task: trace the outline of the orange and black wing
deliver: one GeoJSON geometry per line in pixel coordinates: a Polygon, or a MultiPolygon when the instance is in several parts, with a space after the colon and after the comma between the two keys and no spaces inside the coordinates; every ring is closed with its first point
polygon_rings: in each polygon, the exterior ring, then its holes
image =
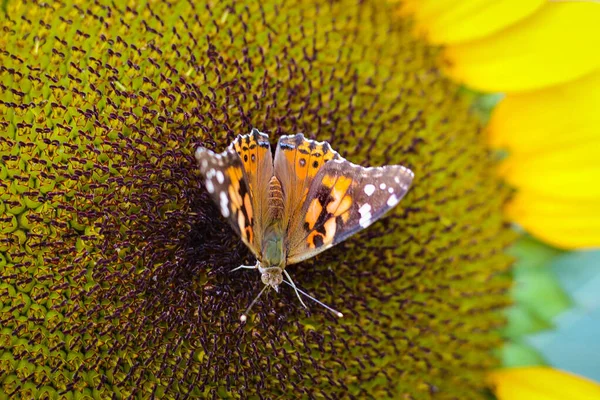
{"type": "Polygon", "coordinates": [[[399,165],[366,168],[352,163],[338,156],[323,165],[313,178],[299,214],[301,219],[288,234],[287,264],[292,264],[308,259],[342,241],[376,221],[399,203],[411,185],[414,175],[409,169],[399,165]]]}
{"type": "Polygon", "coordinates": [[[224,152],[217,154],[203,147],[198,148],[195,153],[206,188],[223,215],[248,247],[253,251],[256,256],[260,257],[260,246],[264,227],[268,223],[264,218],[268,215],[266,194],[269,180],[273,173],[273,162],[268,137],[254,128],[250,134],[238,136],[224,152]]]}
{"type": "Polygon", "coordinates": [[[319,142],[305,138],[301,133],[295,135],[283,136],[279,139],[276,150],[274,162],[275,168],[275,175],[281,184],[284,195],[283,229],[289,233],[298,231],[303,225],[302,209],[307,198],[309,190],[317,174],[327,162],[340,158],[339,154],[331,149],[327,142],[319,142]]]}

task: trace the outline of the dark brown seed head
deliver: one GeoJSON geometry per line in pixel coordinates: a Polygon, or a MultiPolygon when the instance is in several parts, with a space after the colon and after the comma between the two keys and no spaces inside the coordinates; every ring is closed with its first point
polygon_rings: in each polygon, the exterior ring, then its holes
{"type": "Polygon", "coordinates": [[[0,391],[9,397],[112,396],[148,398],[222,397],[243,398],[370,398],[472,398],[480,396],[485,370],[498,364],[491,351],[499,345],[508,281],[503,276],[511,261],[502,251],[513,239],[500,214],[508,192],[491,174],[490,162],[477,125],[454,85],[439,74],[437,51],[412,36],[410,21],[398,19],[385,2],[236,2],[153,1],[136,5],[101,0],[85,2],[5,2],[0,21],[0,342],[0,391]],[[403,164],[415,171],[416,182],[401,206],[391,215],[350,240],[312,260],[290,267],[296,284],[346,315],[341,321],[318,307],[305,311],[289,287],[264,297],[244,326],[237,318],[263,285],[255,271],[228,273],[234,267],[255,261],[221,217],[201,185],[193,151],[201,145],[221,152],[238,133],[248,133],[253,126],[276,137],[297,132],[328,142],[346,158],[362,165],[403,164]]]}

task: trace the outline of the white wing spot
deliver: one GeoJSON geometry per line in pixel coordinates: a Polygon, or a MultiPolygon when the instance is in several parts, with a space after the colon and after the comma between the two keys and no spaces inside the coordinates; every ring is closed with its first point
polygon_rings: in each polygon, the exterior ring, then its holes
{"type": "MultiPolygon", "coordinates": [[[[204,148],[200,147],[198,147],[195,152],[195,158],[199,161],[200,161],[202,153],[205,151],[204,148]]],[[[202,160],[205,161],[207,160],[202,160]]],[[[204,163],[203,164],[204,166],[204,163]]]]}
{"type": "Polygon", "coordinates": [[[381,190],[384,190],[386,188],[386,184],[385,183],[381,183],[379,187],[380,187],[381,190]]]}
{"type": "Polygon", "coordinates": [[[221,185],[224,181],[224,175],[222,171],[217,171],[216,176],[217,180],[221,185]]]}
{"type": "Polygon", "coordinates": [[[364,203],[359,209],[359,212],[360,216],[359,225],[364,228],[370,225],[371,221],[371,207],[368,203],[364,203]]]}
{"type": "Polygon", "coordinates": [[[221,212],[224,217],[229,217],[230,212],[228,206],[228,202],[229,202],[227,194],[224,192],[220,192],[220,202],[221,212]]]}
{"type": "Polygon", "coordinates": [[[207,179],[205,184],[207,189],[210,194],[214,193],[215,189],[214,185],[211,179],[207,179]]]}
{"type": "Polygon", "coordinates": [[[396,206],[394,205],[398,204],[399,200],[396,196],[397,195],[391,195],[388,200],[387,203],[388,206],[391,207],[396,206]]]}
{"type": "Polygon", "coordinates": [[[400,179],[397,177],[394,178],[394,179],[397,184],[401,183],[400,182],[400,179]]]}
{"type": "Polygon", "coordinates": [[[389,187],[388,190],[388,191],[390,194],[394,192],[394,191],[393,187],[389,187]]]}
{"type": "Polygon", "coordinates": [[[364,192],[368,195],[366,196],[370,196],[374,193],[375,189],[375,186],[371,184],[367,184],[364,188],[364,192]]]}

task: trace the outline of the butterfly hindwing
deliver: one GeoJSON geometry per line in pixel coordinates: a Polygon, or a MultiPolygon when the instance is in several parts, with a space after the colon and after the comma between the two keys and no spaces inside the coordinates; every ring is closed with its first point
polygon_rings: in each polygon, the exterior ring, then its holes
{"type": "Polygon", "coordinates": [[[380,218],[398,203],[407,192],[414,176],[410,170],[400,165],[367,168],[356,165],[340,157],[324,164],[313,180],[301,213],[303,223],[300,228],[288,232],[288,247],[287,264],[296,263],[309,258],[329,248],[368,226],[380,218]]]}

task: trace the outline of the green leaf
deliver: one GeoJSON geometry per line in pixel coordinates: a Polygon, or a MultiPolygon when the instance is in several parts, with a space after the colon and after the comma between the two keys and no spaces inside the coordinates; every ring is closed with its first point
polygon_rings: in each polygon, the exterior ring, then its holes
{"type": "Polygon", "coordinates": [[[530,346],[526,344],[515,342],[514,341],[505,344],[502,350],[502,362],[504,367],[513,367],[539,365],[546,365],[546,362],[539,352],[530,346]]]}
{"type": "Polygon", "coordinates": [[[508,336],[516,338],[522,335],[550,328],[552,318],[571,307],[571,302],[569,298],[561,287],[553,271],[549,268],[549,264],[557,257],[563,254],[562,251],[546,245],[530,237],[523,237],[509,252],[518,259],[513,271],[514,279],[514,285],[512,294],[515,301],[515,307],[508,312],[509,325],[506,332],[508,336]]]}
{"type": "Polygon", "coordinates": [[[566,252],[547,245],[529,236],[523,236],[509,251],[509,253],[518,259],[515,270],[534,268],[543,268],[552,260],[556,257],[566,252]]]}
{"type": "Polygon", "coordinates": [[[507,310],[508,323],[504,331],[505,336],[509,338],[513,338],[517,339],[524,335],[533,333],[548,329],[550,329],[552,325],[529,310],[527,306],[521,304],[517,304],[507,310]]]}
{"type": "Polygon", "coordinates": [[[508,341],[502,350],[503,366],[507,367],[533,365],[546,365],[544,359],[536,349],[527,342],[528,335],[549,330],[553,328],[552,318],[571,307],[570,298],[561,287],[554,273],[549,267],[552,261],[564,253],[560,250],[551,247],[527,236],[522,238],[511,248],[510,252],[517,260],[513,272],[514,284],[512,293],[515,305],[507,310],[508,323],[503,332],[508,341]]]}
{"type": "Polygon", "coordinates": [[[545,321],[549,324],[553,317],[570,308],[571,302],[569,298],[560,285],[552,271],[548,268],[517,268],[515,271],[515,285],[513,293],[516,303],[521,305],[537,317],[545,321]]]}

